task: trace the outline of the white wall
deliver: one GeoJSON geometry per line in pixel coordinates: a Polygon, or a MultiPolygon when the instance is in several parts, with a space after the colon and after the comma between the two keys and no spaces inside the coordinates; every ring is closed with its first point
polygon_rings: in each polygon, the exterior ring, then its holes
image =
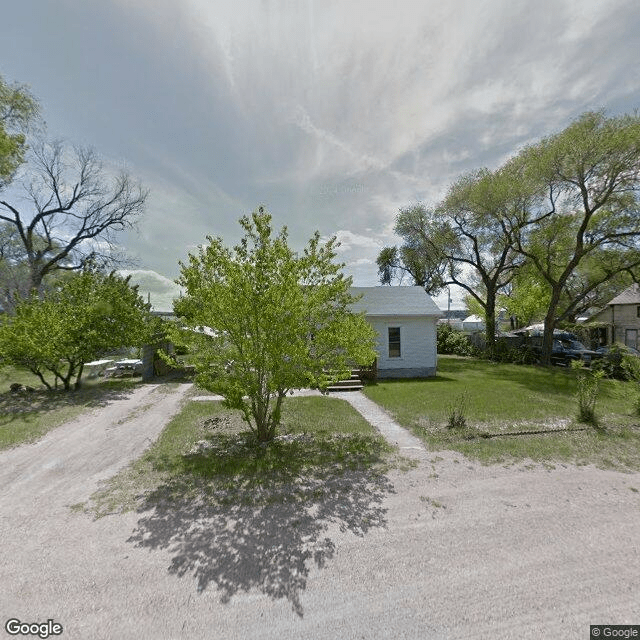
{"type": "Polygon", "coordinates": [[[366,316],[368,320],[378,334],[378,371],[380,377],[385,377],[385,372],[392,376],[394,371],[399,375],[419,376],[424,375],[435,375],[437,359],[436,318],[425,317],[421,318],[409,317],[384,317],[366,316]],[[389,358],[388,339],[388,331],[389,327],[400,327],[401,343],[401,356],[389,358]]]}

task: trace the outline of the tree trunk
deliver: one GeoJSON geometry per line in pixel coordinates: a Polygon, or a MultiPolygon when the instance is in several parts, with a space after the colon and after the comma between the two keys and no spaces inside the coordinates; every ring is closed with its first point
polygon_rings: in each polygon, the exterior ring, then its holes
{"type": "Polygon", "coordinates": [[[81,363],[79,366],[78,373],[74,386],[76,391],[79,389],[81,385],[81,377],[83,372],[84,364],[85,363],[81,363]]]}
{"type": "Polygon", "coordinates": [[[486,351],[489,357],[493,357],[495,344],[495,305],[496,303],[495,294],[487,292],[487,296],[485,308],[485,329],[486,351]]]}
{"type": "Polygon", "coordinates": [[[258,440],[261,444],[270,440],[269,435],[269,415],[268,411],[269,405],[269,398],[267,394],[266,398],[260,397],[252,401],[252,412],[256,427],[256,432],[258,440]]]}
{"type": "Polygon", "coordinates": [[[35,265],[31,265],[30,270],[29,290],[30,294],[36,293],[39,297],[42,289],[42,282],[43,278],[42,274],[40,270],[36,269],[35,265]]]}
{"type": "Polygon", "coordinates": [[[546,316],[545,317],[541,360],[541,364],[546,365],[551,365],[551,355],[553,344],[553,340],[556,318],[556,314],[560,298],[562,287],[554,286],[552,290],[552,294],[546,316]]]}

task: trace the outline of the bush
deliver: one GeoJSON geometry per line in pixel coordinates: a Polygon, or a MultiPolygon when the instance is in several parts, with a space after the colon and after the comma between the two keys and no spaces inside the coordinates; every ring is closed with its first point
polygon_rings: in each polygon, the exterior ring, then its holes
{"type": "Polygon", "coordinates": [[[616,342],[602,358],[592,363],[592,369],[600,371],[607,377],[622,380],[640,380],[640,359],[629,351],[625,345],[616,342]]]}
{"type": "Polygon", "coordinates": [[[439,324],[437,327],[437,349],[438,353],[443,354],[466,356],[474,355],[474,349],[467,337],[462,331],[454,328],[447,324],[439,324]]]}
{"type": "Polygon", "coordinates": [[[532,347],[524,344],[515,346],[506,339],[497,339],[491,352],[487,351],[486,356],[491,360],[502,363],[525,364],[535,364],[538,360],[538,355],[532,347]]]}
{"type": "Polygon", "coordinates": [[[571,368],[577,371],[577,377],[578,421],[584,423],[596,426],[598,422],[595,411],[596,402],[598,397],[599,389],[599,381],[603,376],[603,371],[586,371],[581,361],[572,361],[571,368]]]}

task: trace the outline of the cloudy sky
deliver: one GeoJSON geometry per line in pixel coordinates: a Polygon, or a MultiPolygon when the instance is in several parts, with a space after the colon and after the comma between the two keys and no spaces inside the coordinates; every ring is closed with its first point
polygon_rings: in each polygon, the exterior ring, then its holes
{"type": "MultiPolygon", "coordinates": [[[[640,108],[640,4],[635,0],[321,0],[21,0],[3,5],[0,33],[0,73],[6,80],[27,83],[41,103],[49,135],[94,147],[111,164],[125,167],[152,192],[139,233],[122,236],[122,243],[139,267],[172,279],[178,275],[178,263],[209,234],[222,236],[231,244],[239,239],[238,218],[262,204],[273,214],[277,226],[288,225],[293,247],[300,249],[315,230],[341,239],[341,258],[358,286],[377,284],[375,259],[381,247],[397,242],[392,230],[398,209],[419,202],[434,204],[458,175],[482,166],[495,167],[524,144],[561,129],[585,110],[605,108],[612,115],[640,108]]],[[[446,295],[436,301],[446,307],[446,295]]]]}

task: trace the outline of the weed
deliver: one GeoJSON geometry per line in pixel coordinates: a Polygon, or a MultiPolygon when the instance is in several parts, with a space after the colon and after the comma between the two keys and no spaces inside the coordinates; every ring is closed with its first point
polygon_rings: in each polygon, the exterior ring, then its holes
{"type": "Polygon", "coordinates": [[[599,391],[599,382],[604,374],[602,370],[594,371],[585,371],[582,361],[572,361],[571,368],[577,372],[577,377],[578,421],[584,423],[597,426],[598,422],[595,409],[599,391]]]}
{"type": "Polygon", "coordinates": [[[451,429],[462,429],[466,427],[467,423],[466,415],[468,407],[469,401],[467,393],[463,392],[456,397],[454,401],[449,404],[447,408],[447,414],[448,418],[447,427],[451,429]]]}

